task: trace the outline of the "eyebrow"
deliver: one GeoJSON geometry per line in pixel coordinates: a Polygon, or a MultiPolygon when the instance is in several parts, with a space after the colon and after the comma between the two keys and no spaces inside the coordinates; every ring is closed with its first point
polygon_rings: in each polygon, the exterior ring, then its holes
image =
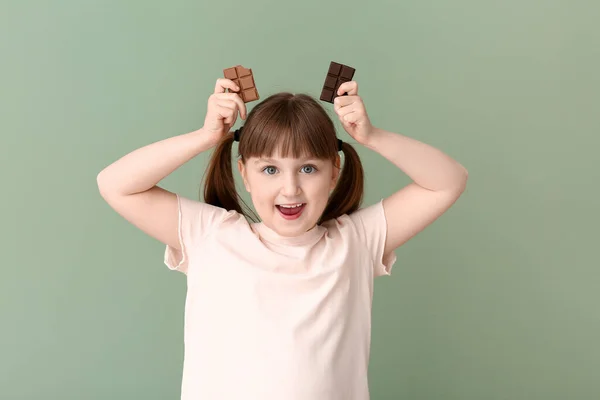
{"type": "MultiPolygon", "coordinates": [[[[272,163],[276,163],[276,160],[274,160],[270,158],[260,158],[254,161],[256,162],[253,163],[258,164],[263,162],[272,163]]],[[[304,158],[299,160],[301,161],[299,162],[307,162],[311,161],[315,162],[318,160],[314,158],[304,158]]]]}

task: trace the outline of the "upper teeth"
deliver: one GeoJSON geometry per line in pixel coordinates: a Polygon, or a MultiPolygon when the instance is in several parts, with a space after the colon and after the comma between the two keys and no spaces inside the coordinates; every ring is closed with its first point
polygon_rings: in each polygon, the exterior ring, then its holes
{"type": "Polygon", "coordinates": [[[302,205],[302,203],[298,203],[300,204],[292,205],[280,205],[281,207],[290,208],[294,208],[298,207],[302,205]]]}

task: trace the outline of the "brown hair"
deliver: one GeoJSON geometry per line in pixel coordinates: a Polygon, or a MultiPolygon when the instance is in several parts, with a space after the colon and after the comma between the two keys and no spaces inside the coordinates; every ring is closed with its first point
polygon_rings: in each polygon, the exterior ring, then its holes
{"type": "MultiPolygon", "coordinates": [[[[329,159],[335,164],[338,153],[338,143],[333,122],[323,107],[313,98],[306,94],[295,94],[283,92],[272,95],[256,105],[248,115],[239,138],[238,155],[244,163],[251,157],[272,157],[279,148],[281,157],[313,157],[324,160],[329,159]]],[[[236,190],[232,171],[231,152],[234,136],[230,133],[223,137],[212,154],[206,174],[206,183],[204,189],[204,201],[209,204],[238,212],[255,222],[259,221],[258,217],[241,198],[236,190]]],[[[355,149],[350,144],[343,142],[344,163],[336,186],[318,223],[354,212],[359,208],[363,198],[364,176],[361,161],[355,149]]]]}

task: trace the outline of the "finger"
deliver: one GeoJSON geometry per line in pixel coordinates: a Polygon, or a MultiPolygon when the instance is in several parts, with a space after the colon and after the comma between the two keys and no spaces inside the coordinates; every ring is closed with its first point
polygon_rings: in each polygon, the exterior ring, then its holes
{"type": "Polygon", "coordinates": [[[348,106],[356,102],[358,98],[358,96],[339,96],[334,99],[334,108],[340,108],[348,106]]]}
{"type": "Polygon", "coordinates": [[[228,100],[222,99],[221,100],[217,100],[216,104],[221,107],[223,107],[229,109],[233,113],[237,112],[237,108],[238,106],[236,102],[228,100]]]}
{"type": "Polygon", "coordinates": [[[359,94],[358,93],[358,83],[355,81],[349,81],[341,84],[337,92],[338,96],[342,96],[345,92],[346,93],[350,96],[359,94]]]}
{"type": "Polygon", "coordinates": [[[236,104],[237,105],[242,119],[246,119],[247,113],[246,105],[245,104],[241,97],[236,93],[221,93],[216,96],[219,102],[224,100],[228,102],[232,102],[236,104]]]}
{"type": "Polygon", "coordinates": [[[214,94],[214,97],[220,100],[234,101],[235,99],[240,97],[238,93],[232,92],[229,92],[225,93],[220,93],[214,94]]]}
{"type": "MultiPolygon", "coordinates": [[[[238,107],[239,107],[237,102],[229,100],[217,100],[217,105],[226,109],[230,110],[231,115],[235,115],[235,118],[237,118],[238,111],[238,107]]],[[[241,118],[244,119],[244,117],[241,118]]]]}
{"type": "Polygon", "coordinates": [[[336,112],[340,117],[341,118],[348,114],[359,111],[360,108],[355,104],[350,104],[352,105],[345,106],[337,109],[336,112]]]}
{"type": "Polygon", "coordinates": [[[343,122],[350,123],[355,123],[358,121],[360,117],[360,113],[359,113],[355,111],[351,111],[351,112],[346,114],[342,117],[341,118],[343,122]]]}
{"type": "Polygon", "coordinates": [[[235,122],[237,118],[237,112],[234,111],[230,108],[222,106],[217,106],[217,112],[219,116],[223,121],[225,124],[229,125],[233,125],[235,122]]]}
{"type": "Polygon", "coordinates": [[[239,91],[240,89],[233,81],[225,78],[220,78],[216,81],[214,93],[223,93],[227,90],[225,89],[230,89],[234,91],[239,91]]]}
{"type": "Polygon", "coordinates": [[[234,100],[238,107],[238,108],[241,118],[245,120],[247,116],[247,111],[246,106],[243,100],[240,96],[236,94],[234,100]]]}

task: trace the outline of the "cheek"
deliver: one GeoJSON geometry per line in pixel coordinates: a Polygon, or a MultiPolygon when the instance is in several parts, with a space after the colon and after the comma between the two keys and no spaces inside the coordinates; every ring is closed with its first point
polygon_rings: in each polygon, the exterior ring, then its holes
{"type": "Polygon", "coordinates": [[[321,179],[313,181],[307,183],[306,190],[308,192],[314,197],[326,201],[329,195],[330,191],[330,181],[327,179],[321,179]]]}
{"type": "Polygon", "coordinates": [[[273,182],[273,180],[263,179],[257,178],[259,179],[254,179],[251,183],[252,193],[251,191],[251,196],[254,202],[262,205],[263,204],[267,205],[273,202],[273,198],[277,196],[277,190],[276,186],[273,182]]]}

